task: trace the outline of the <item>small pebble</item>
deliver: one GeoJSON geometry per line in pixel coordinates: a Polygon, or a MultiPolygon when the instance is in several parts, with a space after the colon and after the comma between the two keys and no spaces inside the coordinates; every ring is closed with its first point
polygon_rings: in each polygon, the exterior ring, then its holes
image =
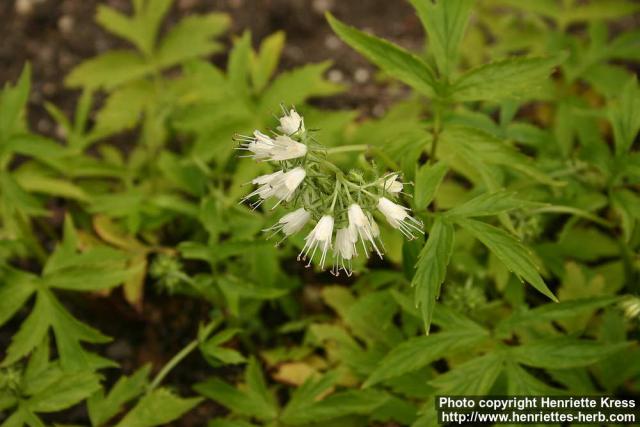
{"type": "Polygon", "coordinates": [[[341,42],[339,38],[334,35],[329,35],[325,38],[324,43],[327,48],[331,50],[335,50],[339,48],[341,44],[341,42]]]}
{"type": "Polygon", "coordinates": [[[337,69],[333,69],[329,71],[327,76],[329,81],[336,83],[342,82],[344,78],[344,75],[342,71],[337,69]]]}
{"type": "Polygon", "coordinates": [[[16,0],[15,3],[15,9],[17,14],[25,16],[30,14],[33,12],[34,4],[33,0],[16,0]]]}
{"type": "Polygon", "coordinates": [[[325,12],[330,10],[333,6],[333,1],[331,0],[313,0],[312,7],[315,12],[319,14],[324,14],[325,12]]]}
{"type": "Polygon", "coordinates": [[[291,58],[295,60],[301,60],[305,57],[305,52],[299,47],[298,46],[288,45],[289,46],[285,46],[286,52],[287,55],[291,58]]]}
{"type": "Polygon", "coordinates": [[[57,125],[55,129],[55,134],[58,138],[62,140],[66,139],[67,135],[67,134],[66,130],[62,127],[63,126],[57,125]]]}
{"type": "Polygon", "coordinates": [[[59,18],[57,25],[58,24],[59,29],[63,34],[67,35],[72,33],[74,26],[74,18],[69,15],[65,15],[59,18]]]}
{"type": "Polygon", "coordinates": [[[44,133],[48,133],[52,129],[52,125],[51,124],[48,120],[44,119],[40,119],[37,123],[36,127],[39,132],[44,133]]]}
{"type": "Polygon", "coordinates": [[[370,72],[366,68],[360,67],[354,72],[354,80],[358,83],[365,83],[369,80],[370,76],[370,72]]]}

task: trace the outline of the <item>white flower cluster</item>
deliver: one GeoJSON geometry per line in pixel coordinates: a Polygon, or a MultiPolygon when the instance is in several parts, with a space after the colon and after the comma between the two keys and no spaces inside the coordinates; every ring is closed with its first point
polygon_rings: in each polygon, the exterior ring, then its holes
{"type": "Polygon", "coordinates": [[[239,136],[237,149],[249,153],[244,157],[250,157],[258,161],[278,162],[282,170],[255,178],[251,183],[258,187],[244,198],[243,202],[253,200],[251,206],[255,209],[268,199],[275,200],[274,208],[283,202],[295,209],[285,215],[275,224],[266,230],[274,235],[280,233],[284,235],[283,239],[300,231],[311,221],[315,221],[315,225],[305,238],[305,243],[297,259],[308,260],[308,267],[317,256],[319,265],[323,270],[331,250],[333,257],[333,273],[338,275],[341,269],[349,276],[352,272],[352,260],[359,255],[358,250],[360,246],[365,257],[374,252],[382,258],[384,248],[380,239],[380,230],[373,216],[376,211],[384,217],[390,226],[400,231],[406,238],[411,239],[422,233],[422,223],[410,215],[409,209],[393,201],[404,189],[397,173],[388,174],[366,182],[359,173],[345,174],[326,158],[330,151],[316,143],[305,129],[304,120],[294,109],[283,110],[283,115],[279,120],[278,132],[270,136],[255,129],[253,136],[239,136]]]}

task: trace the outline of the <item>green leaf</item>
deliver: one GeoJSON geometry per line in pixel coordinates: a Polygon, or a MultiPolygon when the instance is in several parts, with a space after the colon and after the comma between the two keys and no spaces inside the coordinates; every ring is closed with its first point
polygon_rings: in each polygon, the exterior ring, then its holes
{"type": "Polygon", "coordinates": [[[236,413],[241,415],[254,417],[263,420],[272,420],[277,416],[278,410],[274,399],[268,390],[260,369],[255,359],[251,359],[245,371],[245,381],[247,386],[246,390],[242,391],[216,378],[194,385],[194,390],[206,397],[212,399],[236,413]]]}
{"type": "Polygon", "coordinates": [[[224,364],[240,364],[246,362],[246,358],[242,354],[237,351],[230,348],[220,347],[212,347],[205,350],[205,354],[210,357],[220,361],[224,364]]]}
{"type": "Polygon", "coordinates": [[[142,52],[149,56],[153,50],[159,27],[163,18],[172,4],[172,0],[148,0],[142,1],[134,2],[134,17],[128,17],[113,9],[106,6],[99,6],[96,18],[98,22],[105,28],[111,32],[130,41],[142,52]]]}
{"type": "Polygon", "coordinates": [[[13,86],[7,83],[0,93],[0,142],[4,143],[12,135],[21,129],[23,125],[23,120],[21,116],[27,103],[31,85],[31,67],[27,63],[24,67],[17,83],[13,86]]]}
{"type": "Polygon", "coordinates": [[[402,336],[399,330],[392,324],[394,315],[396,312],[396,305],[388,303],[390,298],[388,292],[384,291],[372,292],[354,301],[341,316],[353,333],[355,335],[372,344],[381,344],[387,347],[394,347],[402,340],[402,336]]]}
{"type": "Polygon", "coordinates": [[[487,395],[501,372],[503,368],[504,359],[502,354],[498,353],[488,353],[487,355],[472,359],[458,366],[430,381],[429,384],[438,388],[438,395],[487,395]]]}
{"type": "Polygon", "coordinates": [[[89,196],[82,188],[70,181],[63,179],[59,179],[32,171],[22,172],[15,175],[16,180],[23,189],[31,193],[41,193],[64,198],[85,202],[89,201],[89,196]]]}
{"type": "Polygon", "coordinates": [[[47,286],[62,289],[81,291],[92,291],[106,289],[116,286],[124,282],[134,272],[126,268],[127,257],[123,252],[104,246],[97,246],[82,253],[69,256],[61,263],[54,266],[48,263],[42,282],[47,286]]]}
{"type": "Polygon", "coordinates": [[[7,322],[24,304],[36,290],[35,283],[36,278],[32,276],[13,269],[1,270],[0,273],[5,274],[0,283],[0,326],[7,322]]]}
{"type": "Polygon", "coordinates": [[[97,114],[95,125],[91,133],[91,139],[101,138],[119,132],[130,129],[138,123],[145,109],[153,95],[154,88],[151,82],[140,80],[122,86],[112,91],[106,100],[104,105],[97,114]]]}
{"type": "Polygon", "coordinates": [[[352,414],[368,415],[384,404],[389,400],[389,396],[384,392],[376,390],[350,390],[333,394],[319,401],[313,400],[305,402],[298,401],[293,405],[288,405],[283,412],[282,419],[285,423],[292,425],[297,425],[321,422],[352,414]]]}
{"type": "Polygon", "coordinates": [[[505,363],[505,371],[507,378],[507,385],[508,395],[513,396],[524,396],[547,395],[556,396],[564,394],[564,391],[548,385],[536,377],[531,374],[521,366],[516,363],[510,362],[505,363]]]}
{"type": "Polygon", "coordinates": [[[589,21],[610,20],[630,16],[635,12],[640,11],[640,7],[636,2],[627,0],[608,0],[604,2],[595,1],[570,7],[565,7],[562,13],[562,18],[567,25],[572,22],[589,21]]]}
{"type": "Polygon", "coordinates": [[[444,216],[450,219],[457,217],[464,217],[468,218],[497,215],[501,213],[519,209],[530,208],[541,204],[539,204],[516,198],[514,192],[507,191],[502,191],[482,194],[446,212],[444,216]]]}
{"type": "Polygon", "coordinates": [[[506,232],[496,227],[477,220],[457,218],[456,222],[479,240],[501,260],[507,268],[522,280],[526,281],[539,291],[554,301],[558,300],[544,282],[540,274],[529,249],[506,232]]]}
{"type": "Polygon", "coordinates": [[[150,47],[145,39],[140,27],[137,26],[133,19],[106,5],[98,5],[95,21],[108,31],[115,35],[127,40],[143,52],[150,52],[150,47]]]}
{"type": "Polygon", "coordinates": [[[447,266],[449,262],[453,249],[454,235],[454,229],[452,224],[441,218],[437,218],[433,225],[427,242],[420,253],[416,272],[411,283],[412,287],[415,287],[415,303],[420,306],[426,333],[429,333],[430,326],[436,299],[439,297],[440,288],[445,279],[447,266]]]}
{"type": "Polygon", "coordinates": [[[271,419],[275,417],[277,413],[271,405],[261,399],[243,392],[219,379],[215,378],[194,385],[194,390],[206,397],[215,401],[236,413],[261,419],[271,419]]]}
{"type": "Polygon", "coordinates": [[[235,39],[232,50],[229,55],[227,70],[227,79],[236,96],[240,97],[241,99],[248,100],[249,94],[249,82],[248,80],[251,55],[252,51],[251,44],[251,35],[249,31],[245,31],[240,38],[235,39]]]}
{"type": "Polygon", "coordinates": [[[640,86],[637,81],[637,77],[634,76],[625,86],[619,97],[609,107],[609,117],[612,124],[614,133],[615,151],[618,157],[629,151],[640,129],[640,86]]]}
{"type": "Polygon", "coordinates": [[[387,41],[368,34],[346,25],[335,18],[327,12],[326,17],[334,32],[345,42],[387,73],[410,86],[423,95],[432,96],[436,93],[436,81],[433,71],[423,60],[398,46],[387,41]]]}
{"type": "MultiPolygon", "coordinates": [[[[482,177],[486,186],[494,192],[501,188],[493,175],[492,165],[497,165],[514,170],[533,178],[537,181],[549,185],[558,185],[558,182],[553,179],[545,172],[538,169],[533,160],[520,152],[506,141],[501,140],[487,133],[477,129],[464,126],[448,126],[440,135],[439,156],[453,168],[456,167],[456,162],[461,159],[465,162],[464,167],[472,166],[482,177]]],[[[457,171],[463,174],[468,174],[467,170],[458,167],[457,171]]]]}
{"type": "Polygon", "coordinates": [[[423,0],[410,0],[418,15],[429,37],[429,45],[441,75],[447,77],[452,73],[457,62],[459,47],[464,34],[473,3],[473,0],[440,0],[435,2],[423,0]]]}
{"type": "Polygon", "coordinates": [[[212,13],[204,15],[187,16],[177,23],[162,40],[155,54],[157,64],[161,67],[167,67],[184,62],[190,59],[207,55],[217,52],[222,48],[221,44],[212,40],[215,37],[227,30],[230,25],[230,19],[228,15],[219,13],[212,13]]]}
{"type": "Polygon", "coordinates": [[[6,143],[5,148],[8,152],[20,154],[34,158],[48,165],[52,160],[64,158],[67,154],[65,148],[60,144],[50,139],[41,136],[29,134],[14,134],[6,143]]]}
{"type": "Polygon", "coordinates": [[[417,210],[426,209],[434,198],[437,191],[448,170],[447,164],[438,161],[436,164],[430,165],[426,164],[420,167],[416,173],[414,196],[414,202],[417,210]]]}
{"type": "Polygon", "coordinates": [[[382,381],[416,371],[441,358],[451,356],[463,350],[467,350],[485,340],[488,336],[488,331],[478,326],[471,329],[463,329],[436,333],[431,335],[411,338],[396,347],[383,358],[363,385],[363,387],[369,387],[382,381]]]}
{"type": "Polygon", "coordinates": [[[320,378],[315,378],[311,377],[295,390],[281,416],[284,418],[292,418],[295,422],[298,415],[299,416],[323,394],[330,390],[334,385],[337,380],[337,373],[334,371],[326,374],[320,378]]]}
{"type": "Polygon", "coordinates": [[[84,371],[84,372],[67,373],[56,382],[28,400],[27,403],[30,409],[36,412],[54,412],[62,410],[74,405],[82,401],[96,391],[100,389],[100,378],[96,373],[84,371]]]}
{"type": "Polygon", "coordinates": [[[62,367],[66,370],[77,370],[90,369],[99,367],[113,366],[113,363],[106,361],[87,352],[81,347],[81,342],[96,343],[104,343],[110,341],[110,338],[102,334],[95,329],[81,322],[70,314],[58,300],[51,293],[47,291],[49,302],[51,309],[49,317],[56,341],[58,351],[62,367]]]}
{"type": "Polygon", "coordinates": [[[136,405],[115,427],[150,427],[164,425],[179,418],[185,413],[189,411],[201,402],[202,398],[182,398],[165,389],[156,389],[142,397],[136,405]]]}
{"type": "Polygon", "coordinates": [[[615,296],[606,296],[602,297],[594,297],[578,299],[543,305],[530,310],[517,312],[510,317],[500,322],[496,328],[498,330],[509,330],[514,328],[542,322],[549,322],[574,317],[585,312],[592,312],[620,301],[621,297],[615,296]]]}
{"type": "Polygon", "coordinates": [[[328,69],[331,63],[327,61],[316,64],[310,64],[279,74],[269,86],[265,89],[260,98],[259,103],[259,111],[263,114],[274,114],[278,112],[281,104],[288,105],[297,105],[301,104],[309,98],[319,96],[329,96],[343,91],[343,86],[338,84],[327,81],[323,76],[324,72],[328,69]]]}
{"type": "Polygon", "coordinates": [[[481,101],[492,101],[497,102],[510,99],[520,99],[534,94],[541,89],[543,83],[552,72],[554,67],[560,63],[561,59],[555,58],[516,58],[504,60],[480,66],[465,73],[454,83],[450,90],[450,94],[453,100],[458,102],[481,101]]]}
{"type": "Polygon", "coordinates": [[[83,62],[73,69],[65,79],[65,84],[71,88],[83,87],[96,89],[98,88],[111,89],[125,83],[139,78],[144,76],[152,71],[152,66],[141,57],[135,53],[128,51],[123,51],[113,50],[83,62]]]}
{"type": "Polygon", "coordinates": [[[87,402],[89,415],[93,426],[100,426],[104,424],[120,412],[125,403],[134,399],[144,391],[148,384],[148,377],[151,369],[150,365],[145,365],[129,377],[123,376],[119,379],[107,395],[101,390],[90,397],[87,402]]]}
{"type": "Polygon", "coordinates": [[[276,410],[277,406],[276,400],[269,390],[260,365],[257,359],[252,357],[249,362],[245,371],[245,381],[251,394],[257,396],[264,402],[271,406],[274,411],[276,410]]]}
{"type": "Polygon", "coordinates": [[[630,346],[631,342],[613,343],[602,343],[595,341],[578,339],[567,337],[554,338],[539,340],[509,349],[509,355],[516,361],[525,365],[539,368],[560,369],[589,366],[601,360],[630,346]]]}
{"type": "Polygon", "coordinates": [[[620,217],[623,234],[626,241],[629,242],[640,218],[640,196],[630,190],[624,189],[613,189],[610,195],[612,204],[620,217]]]}
{"type": "Polygon", "coordinates": [[[32,351],[43,339],[51,324],[52,308],[48,297],[42,292],[37,292],[36,301],[32,311],[23,323],[17,333],[13,335],[11,343],[7,349],[6,356],[2,363],[2,366],[7,366],[14,363],[32,351]]]}
{"type": "Polygon", "coordinates": [[[278,31],[263,40],[260,46],[259,53],[252,55],[251,68],[251,75],[254,91],[259,94],[266,86],[276,69],[280,59],[281,54],[285,41],[285,32],[278,31]]]}

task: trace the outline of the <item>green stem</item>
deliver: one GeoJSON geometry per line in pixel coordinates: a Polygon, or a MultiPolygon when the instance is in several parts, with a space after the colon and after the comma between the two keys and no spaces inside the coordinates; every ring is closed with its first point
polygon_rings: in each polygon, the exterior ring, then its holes
{"type": "Polygon", "coordinates": [[[337,176],[335,189],[334,190],[333,198],[330,210],[332,213],[334,210],[335,206],[339,192],[340,187],[341,183],[341,179],[340,176],[337,176]]]}
{"type": "Polygon", "coordinates": [[[220,323],[221,319],[217,319],[212,321],[204,328],[203,332],[198,334],[198,337],[190,342],[167,363],[155,377],[151,384],[147,387],[147,394],[158,387],[165,377],[184,359],[194,350],[197,348],[200,341],[208,336],[220,323]]]}
{"type": "Polygon", "coordinates": [[[364,144],[355,144],[351,145],[347,145],[336,147],[329,148],[326,150],[327,154],[331,154],[347,152],[367,151],[371,148],[368,145],[364,144]]]}
{"type": "Polygon", "coordinates": [[[342,170],[336,166],[332,163],[326,160],[321,160],[323,166],[325,166],[333,172],[338,176],[342,176],[343,174],[342,170]]]}
{"type": "Polygon", "coordinates": [[[429,163],[433,165],[436,161],[437,147],[441,130],[441,110],[439,105],[434,108],[434,120],[432,134],[432,142],[431,149],[429,157],[429,163]]]}
{"type": "Polygon", "coordinates": [[[360,186],[353,183],[345,180],[344,182],[347,186],[351,186],[353,188],[366,194],[375,199],[376,199],[379,197],[374,194],[366,190],[360,186]]]}

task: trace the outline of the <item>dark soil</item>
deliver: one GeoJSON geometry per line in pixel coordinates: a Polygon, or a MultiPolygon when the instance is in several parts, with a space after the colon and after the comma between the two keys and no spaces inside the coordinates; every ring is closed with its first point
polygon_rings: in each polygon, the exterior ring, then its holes
{"type": "MultiPolygon", "coordinates": [[[[341,19],[357,27],[366,29],[411,49],[420,49],[423,37],[419,21],[407,2],[390,0],[176,0],[165,26],[188,14],[221,10],[231,15],[234,27],[222,40],[229,46],[232,39],[246,29],[251,30],[255,46],[264,37],[278,30],[284,30],[288,37],[281,64],[283,71],[310,62],[331,60],[335,63],[328,73],[329,79],[349,84],[350,88],[346,93],[328,100],[318,101],[322,106],[332,108],[358,108],[366,115],[380,115],[397,95],[390,93],[374,81],[375,70],[360,56],[337,39],[325,21],[324,12],[328,10],[341,19]]],[[[46,102],[54,103],[69,115],[73,114],[78,93],[65,88],[63,80],[71,69],[85,59],[113,48],[127,47],[126,43],[101,29],[94,21],[95,8],[101,2],[94,0],[1,0],[0,8],[0,82],[15,81],[27,61],[32,65],[32,87],[29,110],[29,118],[33,131],[54,137],[60,134],[54,122],[43,109],[46,102]]],[[[124,373],[129,374],[146,363],[151,363],[156,371],[193,338],[199,322],[207,318],[208,304],[186,298],[160,294],[148,283],[143,308],[139,311],[125,303],[119,291],[108,297],[80,295],[61,295],[63,302],[76,316],[114,339],[112,343],[99,347],[98,351],[120,364],[124,373]]],[[[187,358],[165,381],[182,394],[193,394],[188,386],[214,374],[222,374],[230,379],[239,373],[232,369],[217,373],[197,355],[187,358]]],[[[226,412],[209,400],[172,426],[202,426],[209,419],[226,412]]],[[[82,406],[54,416],[50,421],[86,423],[86,414],[82,406]]],[[[0,347],[5,349],[11,336],[29,311],[24,308],[18,317],[0,331],[0,347]]],[[[102,2],[124,11],[130,11],[130,0],[106,0],[102,2]]],[[[211,59],[220,66],[226,64],[226,56],[220,55],[211,59]]],[[[120,373],[116,370],[106,371],[108,380],[113,380],[120,373]]]]}
{"type": "MultiPolygon", "coordinates": [[[[231,31],[222,39],[230,46],[232,38],[246,29],[251,30],[255,46],[264,37],[278,30],[284,30],[288,37],[281,64],[281,69],[288,69],[305,63],[332,60],[335,64],[327,74],[331,79],[353,85],[347,93],[322,104],[329,107],[357,107],[369,114],[381,115],[391,96],[373,82],[374,70],[364,59],[337,39],[326,22],[323,12],[330,11],[339,18],[359,28],[364,28],[409,48],[419,49],[423,39],[420,23],[407,1],[373,0],[344,1],[338,0],[176,0],[165,25],[169,26],[184,15],[214,11],[226,12],[232,17],[233,25],[231,31]]],[[[27,61],[33,66],[33,88],[31,96],[30,120],[35,131],[49,135],[57,135],[55,125],[43,109],[44,102],[51,102],[67,112],[73,111],[78,94],[64,87],[63,80],[70,70],[83,60],[110,49],[127,46],[126,42],[118,39],[100,28],[94,21],[95,8],[100,2],[95,0],[1,0],[0,8],[0,81],[14,81],[27,61]]],[[[103,0],[102,3],[126,12],[130,10],[130,0],[103,0]]],[[[220,65],[224,65],[226,58],[222,55],[212,59],[220,65]]]]}

